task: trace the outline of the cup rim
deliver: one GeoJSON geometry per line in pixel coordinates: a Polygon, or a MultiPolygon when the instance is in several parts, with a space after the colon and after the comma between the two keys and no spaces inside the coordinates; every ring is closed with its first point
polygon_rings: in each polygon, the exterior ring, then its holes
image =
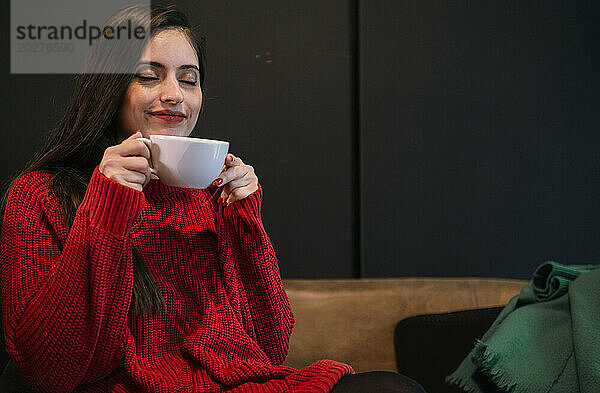
{"type": "Polygon", "coordinates": [[[206,139],[193,137],[184,136],[166,135],[151,135],[150,134],[149,139],[155,138],[160,139],[180,139],[193,142],[195,141],[205,143],[223,144],[227,144],[230,142],[224,141],[210,139],[206,139]]]}

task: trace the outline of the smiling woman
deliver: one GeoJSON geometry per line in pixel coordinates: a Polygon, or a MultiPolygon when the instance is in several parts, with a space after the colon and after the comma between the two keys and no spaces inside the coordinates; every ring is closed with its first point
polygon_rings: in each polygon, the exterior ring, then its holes
{"type": "Polygon", "coordinates": [[[143,7],[130,7],[117,14],[109,23],[116,26],[127,19],[150,29],[150,41],[118,42],[100,37],[89,57],[66,112],[42,150],[14,180],[5,196],[0,251],[0,296],[7,351],[12,360],[6,370],[20,374],[31,390],[42,392],[322,392],[363,391],[378,391],[385,386],[395,386],[391,392],[421,392],[419,385],[397,374],[341,378],[354,372],[350,365],[324,359],[299,370],[283,366],[294,319],[280,276],[276,255],[261,219],[262,190],[252,167],[229,153],[222,172],[208,189],[201,190],[172,187],[150,178],[149,149],[139,138],[158,134],[189,137],[201,112],[204,75],[203,48],[197,45],[186,17],[173,8],[152,8],[150,16],[143,7]],[[116,72],[128,66],[132,72],[116,72]],[[221,202],[212,198],[220,192],[221,202]]]}

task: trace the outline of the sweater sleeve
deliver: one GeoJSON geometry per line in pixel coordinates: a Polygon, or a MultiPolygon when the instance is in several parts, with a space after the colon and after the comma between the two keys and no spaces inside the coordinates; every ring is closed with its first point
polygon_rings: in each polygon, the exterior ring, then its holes
{"type": "Polygon", "coordinates": [[[284,288],[281,281],[277,259],[272,244],[264,229],[261,217],[262,188],[259,183],[259,188],[252,194],[227,206],[219,204],[217,208],[217,216],[222,225],[219,235],[221,265],[230,299],[237,303],[239,309],[243,309],[242,304],[247,304],[250,320],[245,323],[247,332],[253,336],[272,364],[281,365],[287,356],[289,340],[294,323],[294,317],[284,288]]]}
{"type": "Polygon", "coordinates": [[[101,379],[117,367],[122,356],[122,348],[127,326],[127,315],[131,299],[133,279],[129,231],[145,203],[144,194],[108,179],[96,167],[89,183],[83,200],[79,206],[72,226],[68,233],[45,193],[48,179],[36,172],[23,175],[14,184],[9,193],[2,227],[0,253],[1,298],[7,350],[26,380],[34,390],[42,392],[69,392],[79,385],[101,379]]]}

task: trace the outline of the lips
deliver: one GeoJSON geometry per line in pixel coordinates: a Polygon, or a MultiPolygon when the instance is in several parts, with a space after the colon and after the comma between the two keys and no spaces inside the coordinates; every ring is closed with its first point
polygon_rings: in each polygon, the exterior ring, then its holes
{"type": "Polygon", "coordinates": [[[149,114],[157,118],[169,123],[177,123],[183,121],[186,117],[182,112],[166,110],[160,110],[162,111],[157,111],[149,112],[149,114]]]}

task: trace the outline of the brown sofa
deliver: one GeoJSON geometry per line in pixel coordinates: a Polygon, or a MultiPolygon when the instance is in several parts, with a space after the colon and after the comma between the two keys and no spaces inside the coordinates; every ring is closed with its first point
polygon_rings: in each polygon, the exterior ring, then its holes
{"type": "Polygon", "coordinates": [[[469,278],[394,278],[388,279],[294,280],[283,280],[295,316],[296,322],[291,338],[289,352],[285,364],[297,368],[302,368],[320,359],[332,359],[349,364],[358,372],[377,370],[398,371],[394,348],[394,328],[399,321],[416,315],[444,313],[459,310],[466,310],[505,305],[527,282],[522,280],[469,278]]]}

